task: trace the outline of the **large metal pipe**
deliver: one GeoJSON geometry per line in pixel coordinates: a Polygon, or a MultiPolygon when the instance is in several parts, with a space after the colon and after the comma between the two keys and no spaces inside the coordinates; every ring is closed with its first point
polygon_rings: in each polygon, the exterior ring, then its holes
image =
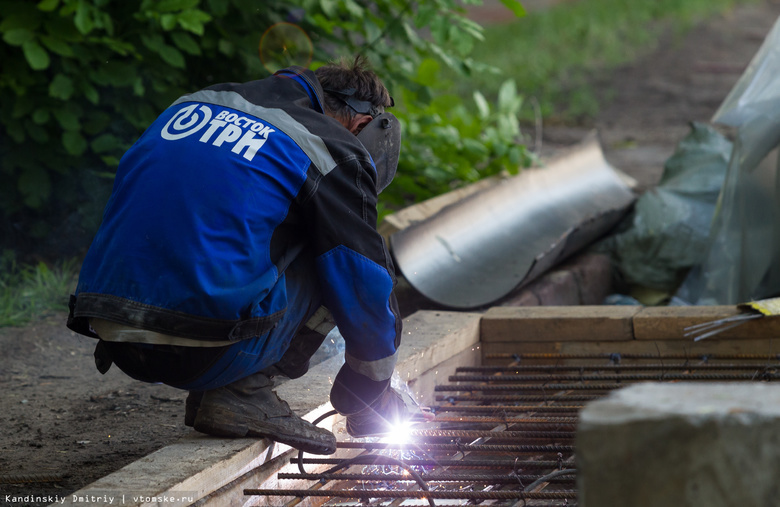
{"type": "Polygon", "coordinates": [[[547,167],[524,170],[518,175],[467,197],[443,209],[431,217],[394,234],[389,241],[398,267],[408,282],[425,297],[444,306],[463,309],[480,307],[496,301],[518,287],[527,283],[601,236],[615,225],[635,200],[635,196],[626,183],[604,158],[597,140],[591,140],[579,148],[550,162],[547,167]]]}

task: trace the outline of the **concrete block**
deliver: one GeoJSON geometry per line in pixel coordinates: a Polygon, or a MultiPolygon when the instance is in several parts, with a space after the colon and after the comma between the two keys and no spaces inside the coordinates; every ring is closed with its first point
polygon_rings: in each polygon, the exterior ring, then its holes
{"type": "Polygon", "coordinates": [[[639,311],[639,307],[629,306],[600,306],[550,306],[528,307],[494,307],[487,311],[483,317],[481,334],[483,343],[492,342],[548,341],[564,342],[569,341],[600,341],[633,340],[632,318],[639,311]]]}
{"type": "Polygon", "coordinates": [[[587,404],[581,413],[577,436],[577,457],[579,503],[580,507],[701,507],[766,507],[780,505],[780,392],[780,386],[763,383],[644,383],[613,392],[607,398],[587,404]]]}

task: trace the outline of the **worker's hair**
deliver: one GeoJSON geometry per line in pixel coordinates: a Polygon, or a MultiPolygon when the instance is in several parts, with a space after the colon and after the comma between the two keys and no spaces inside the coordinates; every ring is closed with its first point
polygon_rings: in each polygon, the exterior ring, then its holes
{"type": "Polygon", "coordinates": [[[329,63],[317,69],[315,73],[322,86],[326,90],[324,99],[326,112],[331,114],[340,119],[352,119],[356,113],[338,94],[328,92],[327,90],[340,91],[354,89],[353,98],[369,102],[383,111],[385,107],[393,106],[393,102],[388,91],[374,71],[370,69],[369,63],[366,57],[358,54],[353,60],[343,58],[329,63]]]}

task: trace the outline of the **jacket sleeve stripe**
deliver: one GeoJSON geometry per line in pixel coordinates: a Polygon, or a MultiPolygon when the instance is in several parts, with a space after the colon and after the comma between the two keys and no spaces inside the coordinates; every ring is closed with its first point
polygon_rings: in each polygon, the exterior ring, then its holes
{"type": "Polygon", "coordinates": [[[361,360],[345,352],[345,361],[354,371],[363,375],[375,381],[383,381],[391,378],[397,361],[398,351],[392,355],[381,359],[371,361],[361,360]]]}
{"type": "Polygon", "coordinates": [[[175,101],[173,105],[185,102],[203,102],[232,108],[263,119],[278,128],[295,141],[311,160],[322,174],[326,175],[335,168],[336,163],[321,138],[311,133],[300,123],[283,110],[276,108],[267,108],[253,103],[247,100],[237,92],[229,91],[201,90],[192,94],[184,96],[175,101]]]}

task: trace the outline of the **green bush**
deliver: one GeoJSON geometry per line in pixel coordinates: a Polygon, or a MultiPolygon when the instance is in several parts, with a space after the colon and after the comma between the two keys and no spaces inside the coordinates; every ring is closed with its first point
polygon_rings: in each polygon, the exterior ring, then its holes
{"type": "MultiPolygon", "coordinates": [[[[408,0],[359,1],[355,0],[81,0],[0,0],[0,59],[3,63],[0,73],[0,212],[3,216],[2,243],[41,248],[38,239],[54,232],[64,235],[63,223],[70,223],[67,234],[83,234],[87,240],[95,230],[121,155],[149,124],[178,96],[216,82],[253,80],[270,75],[258,53],[260,39],[269,27],[288,21],[300,27],[309,39],[289,37],[272,63],[309,63],[313,68],[334,57],[362,53],[367,55],[398,101],[397,113],[407,127],[397,182],[382,195],[389,207],[404,204],[507,169],[513,171],[527,160],[514,117],[520,103],[510,82],[497,106],[492,107],[477,93],[474,104],[466,104],[454,95],[445,95],[438,68],[443,65],[463,75],[490,71],[467,57],[476,41],[482,39],[482,29],[463,15],[455,0],[433,0],[414,4],[408,0]],[[313,59],[301,61],[294,52],[305,52],[310,39],[313,59]]],[[[516,0],[502,0],[518,14],[522,9],[516,0]]],[[[273,49],[274,40],[269,37],[264,52],[273,49]]]]}

